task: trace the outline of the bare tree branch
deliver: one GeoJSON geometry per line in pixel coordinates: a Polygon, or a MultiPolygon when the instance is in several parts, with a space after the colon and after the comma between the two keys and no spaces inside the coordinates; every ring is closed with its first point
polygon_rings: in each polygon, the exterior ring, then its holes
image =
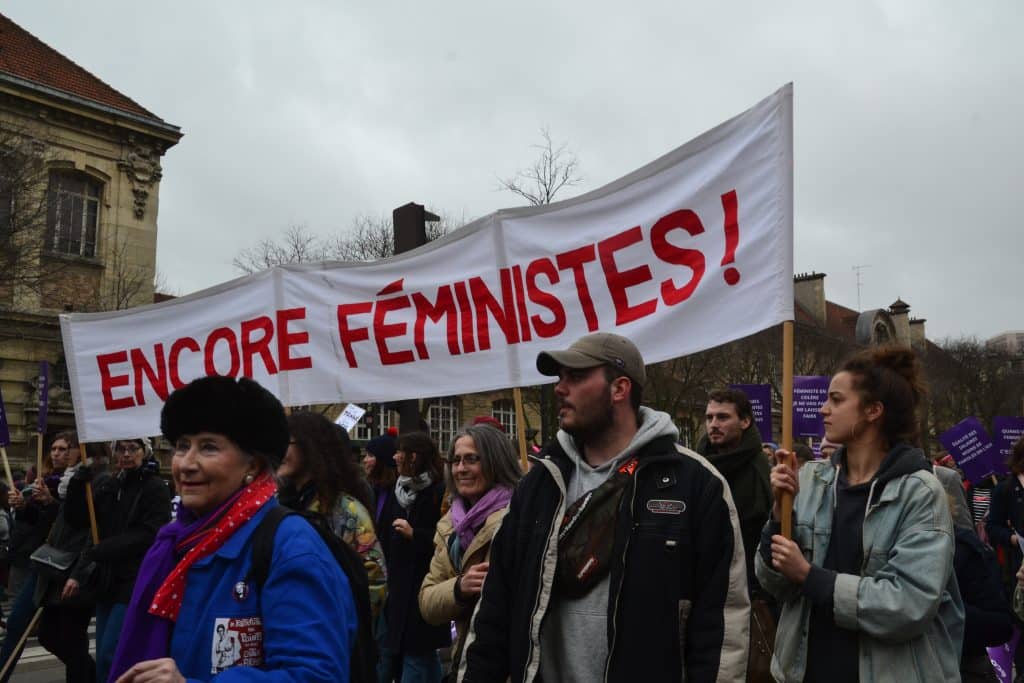
{"type": "Polygon", "coordinates": [[[530,167],[520,170],[514,175],[503,179],[499,178],[499,189],[509,191],[525,199],[533,205],[544,205],[553,202],[557,194],[564,188],[578,185],[583,179],[579,172],[579,160],[564,142],[556,146],[552,139],[548,127],[541,128],[542,143],[532,146],[539,151],[539,156],[530,167]]]}

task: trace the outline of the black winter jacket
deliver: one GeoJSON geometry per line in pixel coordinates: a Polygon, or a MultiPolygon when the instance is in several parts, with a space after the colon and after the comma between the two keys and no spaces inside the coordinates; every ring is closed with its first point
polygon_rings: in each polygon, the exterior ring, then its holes
{"type": "Polygon", "coordinates": [[[955,527],[956,541],[954,567],[965,610],[963,657],[982,655],[986,652],[985,648],[1001,644],[1009,640],[1012,634],[1012,619],[1009,603],[1003,591],[1000,576],[1000,569],[994,553],[978,538],[974,530],[962,527],[955,527]]]}
{"type": "Polygon", "coordinates": [[[1009,552],[1009,564],[1012,569],[1011,574],[1015,573],[1022,561],[1022,555],[1019,544],[1011,543],[1011,534],[1024,534],[1024,489],[1017,477],[1012,475],[999,482],[993,490],[986,528],[990,543],[995,547],[1001,546],[1009,552]]]}
{"type": "MultiPolygon", "coordinates": [[[[700,455],[675,446],[671,437],[659,437],[639,449],[638,466],[623,496],[614,536],[609,588],[607,681],[652,682],[685,680],[691,683],[744,680],[747,659],[749,606],[738,517],[724,495],[726,484],[720,474],[700,455]]],[[[515,492],[506,517],[493,542],[487,579],[472,622],[458,680],[473,683],[539,680],[540,630],[554,587],[557,536],[565,508],[565,484],[574,468],[557,441],[548,444],[515,492]]]]}
{"type": "MultiPolygon", "coordinates": [[[[141,467],[124,471],[117,475],[97,477],[92,488],[100,542],[86,551],[86,557],[97,564],[96,579],[99,599],[106,604],[128,604],[141,562],[154,540],[159,528],[170,521],[170,491],[166,483],[155,473],[141,467]]],[[[85,498],[85,479],[78,475],[69,482],[64,514],[69,524],[82,529],[88,529],[90,525],[85,498]]]]}
{"type": "Polygon", "coordinates": [[[702,437],[697,446],[697,452],[704,456],[722,473],[730,487],[739,518],[747,563],[748,584],[752,592],[759,592],[754,570],[754,558],[763,529],[771,513],[773,500],[770,483],[770,464],[762,449],[761,437],[757,427],[753,424],[744,431],[739,445],[730,450],[724,450],[710,443],[707,436],[702,437]]]}
{"type": "Polygon", "coordinates": [[[436,626],[428,624],[423,620],[418,603],[419,588],[428,572],[434,552],[434,536],[440,513],[444,487],[443,482],[436,482],[420,492],[408,510],[402,508],[394,494],[388,498],[381,516],[378,532],[387,565],[387,579],[388,593],[385,611],[387,626],[387,647],[397,654],[426,654],[451,644],[451,634],[448,625],[436,626]],[[414,531],[412,539],[406,539],[392,528],[392,523],[399,518],[407,520],[414,531]]]}

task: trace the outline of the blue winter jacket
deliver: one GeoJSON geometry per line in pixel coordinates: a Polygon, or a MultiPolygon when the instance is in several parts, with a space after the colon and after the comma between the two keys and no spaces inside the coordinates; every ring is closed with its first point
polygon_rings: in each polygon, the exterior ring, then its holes
{"type": "Polygon", "coordinates": [[[269,509],[279,503],[272,498],[215,553],[195,563],[188,572],[183,603],[172,635],[170,655],[187,681],[303,683],[332,683],[349,681],[350,654],[356,631],[357,617],[348,580],[318,533],[300,516],[287,516],[277,529],[269,576],[262,590],[244,580],[251,566],[252,534],[269,509]]]}

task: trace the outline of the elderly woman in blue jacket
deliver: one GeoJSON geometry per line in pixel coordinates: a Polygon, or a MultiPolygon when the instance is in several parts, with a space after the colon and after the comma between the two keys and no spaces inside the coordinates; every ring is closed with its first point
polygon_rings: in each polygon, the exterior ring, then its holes
{"type": "Polygon", "coordinates": [[[172,475],[181,499],[177,520],[162,528],[139,571],[109,680],[119,683],[179,683],[185,681],[348,682],[351,650],[357,625],[353,596],[346,577],[317,531],[300,517],[285,517],[274,537],[272,560],[265,583],[257,585],[249,578],[255,530],[276,502],[273,474],[289,446],[289,432],[283,408],[274,396],[251,380],[206,376],[170,395],[161,413],[161,432],[173,444],[172,475]]]}
{"type": "MultiPolygon", "coordinates": [[[[807,463],[797,474],[791,464],[777,464],[770,475],[776,502],[755,559],[757,577],[782,605],[771,668],[774,679],[782,683],[827,680],[831,683],[890,681],[931,683],[960,681],[959,663],[964,629],[964,610],[953,569],[954,539],[952,520],[946,496],[923,453],[912,445],[917,439],[917,411],[923,392],[919,363],[911,349],[894,347],[865,350],[849,359],[832,379],[823,408],[826,439],[841,445],[829,460],[807,463]],[[779,535],[781,493],[794,493],[793,541],[779,535]]],[[[779,450],[780,460],[788,459],[789,454],[779,450]]]]}

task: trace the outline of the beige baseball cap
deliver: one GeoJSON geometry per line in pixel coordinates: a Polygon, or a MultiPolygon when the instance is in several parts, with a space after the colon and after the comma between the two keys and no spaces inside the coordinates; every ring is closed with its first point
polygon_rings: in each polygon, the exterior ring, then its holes
{"type": "Polygon", "coordinates": [[[562,367],[580,370],[605,364],[618,369],[639,385],[644,385],[646,378],[645,365],[639,350],[629,339],[619,335],[608,333],[594,333],[578,339],[567,350],[545,351],[538,354],[536,364],[539,372],[548,376],[558,376],[562,367]]]}

